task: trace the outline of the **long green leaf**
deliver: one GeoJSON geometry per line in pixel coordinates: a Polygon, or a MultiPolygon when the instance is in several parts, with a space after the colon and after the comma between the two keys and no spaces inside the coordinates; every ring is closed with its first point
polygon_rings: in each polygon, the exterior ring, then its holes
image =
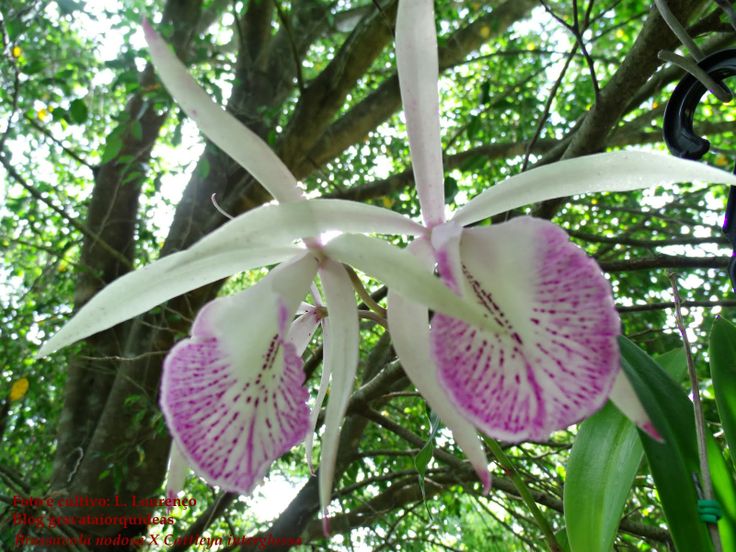
{"type": "Polygon", "coordinates": [[[612,548],[625,504],[643,455],[643,449],[635,426],[609,402],[603,409],[581,424],[570,455],[564,489],[564,513],[571,552],[609,552],[612,548]]]}
{"type": "MultiPolygon", "coordinates": [[[[641,431],[639,433],[677,550],[682,552],[699,551],[706,552],[714,549],[705,524],[699,521],[697,510],[697,496],[692,479],[692,473],[700,474],[692,403],[683,389],[674,381],[642,350],[625,338],[621,338],[622,367],[626,372],[650,417],[664,439],[663,443],[656,442],[641,431]]],[[[730,474],[725,470],[723,457],[711,438],[708,448],[710,465],[717,497],[724,509],[725,515],[718,525],[725,550],[735,550],[736,518],[733,506],[736,501],[736,489],[730,474]]]]}
{"type": "Polygon", "coordinates": [[[722,318],[717,318],[713,325],[710,336],[710,368],[718,411],[730,452],[732,462],[736,463],[736,326],[722,318]]]}

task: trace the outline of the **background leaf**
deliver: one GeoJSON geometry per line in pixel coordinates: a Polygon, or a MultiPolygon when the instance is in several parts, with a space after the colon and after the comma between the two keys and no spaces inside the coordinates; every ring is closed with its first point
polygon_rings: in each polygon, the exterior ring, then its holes
{"type": "Polygon", "coordinates": [[[643,455],[643,451],[636,428],[610,401],[604,408],[580,425],[567,466],[567,476],[564,488],[564,511],[570,548],[572,552],[606,552],[612,549],[626,501],[643,455]]]}
{"type": "MultiPolygon", "coordinates": [[[[645,452],[677,550],[684,552],[714,550],[705,524],[700,521],[697,512],[697,496],[691,474],[700,473],[692,403],[681,386],[673,381],[652,358],[623,336],[620,341],[623,367],[650,417],[664,439],[664,443],[658,443],[640,431],[640,435],[645,452]]],[[[718,523],[725,550],[734,550],[736,519],[730,505],[736,501],[736,489],[730,476],[723,474],[723,459],[717,447],[709,444],[709,462],[713,470],[713,481],[717,496],[727,515],[718,523]]]]}
{"type": "Polygon", "coordinates": [[[736,452],[736,326],[723,318],[717,318],[713,324],[710,336],[710,365],[716,402],[720,418],[728,445],[732,463],[736,452]]]}

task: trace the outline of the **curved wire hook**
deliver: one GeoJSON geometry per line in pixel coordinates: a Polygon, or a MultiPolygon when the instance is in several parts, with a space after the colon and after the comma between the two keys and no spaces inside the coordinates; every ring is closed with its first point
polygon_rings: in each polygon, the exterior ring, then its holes
{"type": "MultiPolygon", "coordinates": [[[[680,82],[675,89],[665,109],[663,130],[665,142],[673,155],[683,158],[697,160],[701,159],[710,148],[710,143],[705,139],[697,135],[693,129],[693,120],[696,107],[707,90],[705,86],[689,73],[680,82]]],[[[697,64],[711,76],[718,81],[731,76],[736,76],[736,49],[727,49],[711,54],[697,64]]]]}
{"type": "MultiPolygon", "coordinates": [[[[678,157],[695,160],[701,159],[710,149],[710,142],[693,131],[693,119],[697,106],[708,88],[689,73],[680,81],[667,104],[664,115],[663,130],[664,139],[671,153],[678,157]]],[[[718,81],[731,76],[736,76],[736,49],[728,49],[709,55],[697,64],[711,76],[718,81]]],[[[736,292],[736,187],[730,187],[724,223],[722,229],[735,250],[727,268],[734,292],[736,292]]]]}

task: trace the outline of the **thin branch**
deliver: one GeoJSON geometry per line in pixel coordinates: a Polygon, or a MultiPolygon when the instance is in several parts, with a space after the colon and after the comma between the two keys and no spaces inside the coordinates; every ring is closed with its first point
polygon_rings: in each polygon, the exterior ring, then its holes
{"type": "Polygon", "coordinates": [[[676,65],[690,74],[697,79],[715,96],[722,102],[729,102],[732,98],[731,92],[723,85],[710,76],[708,72],[703,69],[696,63],[688,59],[673,52],[663,50],[658,53],[658,57],[663,60],[676,65]]]}
{"type": "Polygon", "coordinates": [[[564,230],[573,238],[588,242],[630,246],[634,247],[651,248],[664,247],[676,245],[698,245],[714,243],[728,244],[727,238],[723,236],[703,237],[704,238],[692,237],[684,237],[671,239],[655,240],[643,240],[628,238],[622,236],[612,237],[608,237],[596,235],[569,229],[564,230]]]}
{"type": "Polygon", "coordinates": [[[42,125],[38,124],[34,119],[26,115],[25,120],[32,126],[54,142],[59,147],[70,157],[79,163],[89,168],[90,170],[95,171],[96,167],[84,159],[78,154],[66,146],[58,139],[46,128],[42,125]]]}
{"type": "Polygon", "coordinates": [[[113,257],[127,267],[132,268],[132,262],[111,246],[99,236],[80,223],[74,218],[69,215],[62,209],[58,207],[40,193],[19,174],[5,157],[4,152],[0,152],[0,162],[13,179],[31,194],[34,198],[43,203],[66,220],[73,227],[98,244],[113,257]]]}
{"type": "Polygon", "coordinates": [[[650,258],[609,261],[598,263],[603,271],[611,273],[640,270],[648,270],[668,268],[678,269],[697,268],[707,269],[710,268],[724,268],[728,266],[729,257],[696,257],[660,255],[650,258]]]}
{"type": "Polygon", "coordinates": [[[295,73],[298,85],[299,91],[303,93],[305,89],[304,79],[303,77],[301,63],[299,58],[298,49],[294,39],[290,23],[278,0],[272,0],[278,15],[280,21],[283,26],[289,41],[295,66],[295,73]]]}
{"type": "Polygon", "coordinates": [[[521,171],[525,172],[528,166],[532,149],[538,140],[550,114],[552,104],[561,85],[567,71],[573,59],[578,46],[577,42],[570,51],[563,67],[556,81],[553,85],[548,95],[543,112],[536,127],[534,135],[527,145],[521,171]]]}
{"type": "MultiPolygon", "coordinates": [[[[668,274],[672,287],[675,306],[674,312],[676,323],[682,338],[685,349],[688,371],[691,384],[698,449],[703,495],[706,500],[713,500],[714,494],[710,470],[708,463],[705,427],[705,422],[700,395],[699,383],[690,345],[681,309],[681,300],[676,276],[671,270],[668,274]]],[[[716,552],[721,552],[722,547],[717,523],[706,523],[716,552]]]]}
{"type": "Polygon", "coordinates": [[[354,288],[367,307],[385,320],[387,317],[387,313],[386,309],[379,305],[367,291],[353,268],[348,265],[344,265],[347,271],[354,288]]]}
{"type": "MultiPolygon", "coordinates": [[[[618,313],[626,313],[643,312],[673,308],[676,306],[674,302],[658,302],[656,303],[650,303],[642,305],[616,306],[618,313]]],[[[730,308],[736,307],[736,300],[699,301],[695,300],[691,301],[682,301],[679,306],[688,308],[697,307],[709,308],[718,306],[730,308]]]]}
{"type": "Polygon", "coordinates": [[[706,56],[692,39],[677,18],[672,12],[669,7],[666,0],[655,0],[655,4],[662,18],[678,39],[688,50],[698,63],[706,56]]]}
{"type": "Polygon", "coordinates": [[[555,537],[554,532],[549,523],[537,506],[537,505],[523,479],[518,473],[514,464],[495,440],[490,438],[485,438],[484,441],[517,489],[524,503],[531,513],[537,525],[542,532],[548,547],[551,552],[560,552],[560,547],[555,537]]]}

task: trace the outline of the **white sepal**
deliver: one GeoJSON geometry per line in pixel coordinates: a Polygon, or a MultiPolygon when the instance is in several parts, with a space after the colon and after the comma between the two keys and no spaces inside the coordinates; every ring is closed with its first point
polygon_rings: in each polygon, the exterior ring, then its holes
{"type": "Polygon", "coordinates": [[[635,391],[624,371],[621,370],[615,380],[609,398],[618,409],[628,418],[653,438],[661,442],[663,439],[657,431],[637,396],[635,391]]]}
{"type": "MultiPolygon", "coordinates": [[[[187,474],[191,469],[185,457],[174,440],[172,440],[169,457],[169,462],[167,475],[166,492],[166,498],[171,499],[176,498],[179,492],[183,489],[187,474]]],[[[167,510],[171,512],[171,506],[167,510]]]]}
{"type": "Polygon", "coordinates": [[[593,192],[620,192],[680,182],[704,182],[736,185],[736,176],[729,173],[698,162],[680,159],[669,155],[639,151],[617,151],[580,157],[545,165],[511,177],[484,191],[456,212],[452,220],[464,226],[491,216],[527,205],[551,199],[593,192]]]}
{"type": "MultiPolygon", "coordinates": [[[[487,460],[476,431],[472,424],[461,415],[440,384],[437,375],[437,368],[430,351],[428,311],[426,307],[408,300],[393,290],[388,291],[388,322],[394,348],[405,372],[432,409],[452,432],[456,442],[460,446],[483,483],[484,491],[488,492],[491,481],[487,460]]],[[[410,247],[413,253],[422,258],[429,273],[432,268],[433,260],[431,248],[422,240],[416,240],[410,247]]]]}
{"type": "Polygon", "coordinates": [[[432,0],[399,1],[396,25],[396,54],[401,96],[406,119],[414,175],[424,221],[427,226],[431,227],[444,221],[444,191],[442,153],[440,135],[438,84],[438,54],[434,12],[432,0]]]}
{"type": "Polygon", "coordinates": [[[331,257],[356,268],[384,283],[387,287],[411,300],[418,302],[432,309],[465,321],[477,327],[491,332],[504,331],[475,300],[468,298],[460,298],[422,265],[411,253],[395,247],[383,241],[356,234],[345,234],[334,239],[324,247],[324,251],[331,257]]]}
{"type": "Polygon", "coordinates": [[[376,233],[417,235],[423,233],[424,229],[421,225],[398,213],[383,208],[345,200],[329,199],[314,199],[284,204],[262,206],[247,212],[228,222],[193,245],[190,249],[197,251],[223,250],[242,247],[257,243],[273,243],[278,244],[289,243],[302,237],[317,236],[323,232],[334,231],[353,233],[376,233]]]}
{"type": "Polygon", "coordinates": [[[215,252],[189,250],[166,256],[134,272],[125,275],[106,286],[78,311],[74,317],[55,335],[43,345],[38,355],[45,356],[61,348],[147,311],[155,306],[189,291],[239,272],[256,267],[277,263],[303,251],[295,246],[269,246],[258,245],[242,250],[233,249],[215,252]]]}
{"type": "Polygon", "coordinates": [[[303,195],[297,185],[295,177],[263,140],[214,102],[209,96],[194,80],[166,42],[144,21],[143,26],[146,39],[156,71],[166,87],[177,103],[196,123],[202,133],[255,177],[274,198],[282,202],[302,199],[303,195]]]}
{"type": "Polygon", "coordinates": [[[358,363],[359,335],[358,315],[353,286],[345,268],[332,260],[326,260],[320,269],[328,310],[329,322],[325,330],[324,363],[331,375],[330,395],[325,416],[325,430],[321,446],[319,477],[319,491],[323,520],[323,529],[327,534],[327,508],[330,502],[339,442],[340,430],[353,386],[358,363]]]}

